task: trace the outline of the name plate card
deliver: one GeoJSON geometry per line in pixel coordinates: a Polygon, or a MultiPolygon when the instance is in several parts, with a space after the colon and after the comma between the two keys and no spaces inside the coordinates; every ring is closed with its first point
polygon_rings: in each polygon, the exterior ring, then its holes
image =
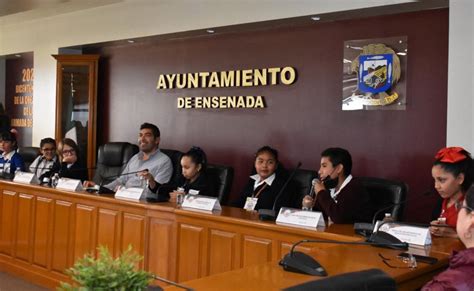
{"type": "Polygon", "coordinates": [[[128,188],[124,187],[120,187],[122,188],[119,188],[114,197],[120,199],[132,200],[137,201],[141,198],[144,192],[144,190],[143,188],[133,187],[128,188]]]}
{"type": "Polygon", "coordinates": [[[17,171],[13,180],[15,182],[29,184],[39,184],[39,181],[34,173],[32,173],[17,171]]]}
{"type": "Polygon", "coordinates": [[[279,212],[278,216],[275,223],[282,224],[287,224],[309,228],[307,227],[314,228],[320,226],[324,227],[325,225],[324,216],[323,218],[322,212],[311,211],[307,211],[299,209],[288,208],[282,207],[279,212]]]}
{"type": "Polygon", "coordinates": [[[221,210],[221,207],[218,199],[214,197],[210,197],[199,195],[186,195],[183,202],[182,207],[183,208],[190,208],[208,211],[217,210],[221,210]]]}
{"type": "Polygon", "coordinates": [[[414,226],[402,225],[395,223],[387,223],[382,225],[379,230],[386,232],[394,236],[400,240],[400,241],[405,242],[411,244],[424,246],[427,245],[431,245],[431,235],[428,227],[418,227],[414,226]]]}
{"type": "Polygon", "coordinates": [[[62,178],[60,178],[56,187],[58,189],[73,191],[82,191],[83,189],[81,181],[76,179],[62,178]]]}

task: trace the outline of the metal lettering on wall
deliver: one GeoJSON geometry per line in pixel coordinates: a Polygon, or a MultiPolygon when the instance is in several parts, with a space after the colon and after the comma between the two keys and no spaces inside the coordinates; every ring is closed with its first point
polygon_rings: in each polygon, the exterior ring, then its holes
{"type": "MultiPolygon", "coordinates": [[[[277,85],[284,85],[288,86],[296,82],[296,72],[295,68],[287,66],[288,67],[278,67],[258,69],[236,70],[213,72],[200,72],[176,74],[160,74],[157,83],[157,90],[176,89],[211,88],[246,87],[277,85]]],[[[234,108],[266,108],[264,96],[218,96],[181,96],[177,98],[177,108],[191,109],[192,108],[209,108],[213,109],[234,108]]]]}
{"type": "Polygon", "coordinates": [[[12,112],[16,112],[18,114],[12,115],[11,124],[12,127],[25,127],[32,128],[32,120],[33,90],[33,76],[34,68],[23,68],[22,71],[21,84],[15,84],[15,95],[13,98],[13,106],[22,108],[18,110],[13,109],[12,112]]]}

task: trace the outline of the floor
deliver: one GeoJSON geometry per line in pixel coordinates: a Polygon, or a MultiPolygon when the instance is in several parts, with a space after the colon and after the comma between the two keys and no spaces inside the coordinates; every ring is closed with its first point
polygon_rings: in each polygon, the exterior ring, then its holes
{"type": "Polygon", "coordinates": [[[12,290],[17,291],[22,291],[26,290],[31,291],[44,291],[49,289],[42,287],[41,287],[28,282],[23,280],[19,278],[3,272],[0,272],[0,291],[8,291],[12,290]]]}

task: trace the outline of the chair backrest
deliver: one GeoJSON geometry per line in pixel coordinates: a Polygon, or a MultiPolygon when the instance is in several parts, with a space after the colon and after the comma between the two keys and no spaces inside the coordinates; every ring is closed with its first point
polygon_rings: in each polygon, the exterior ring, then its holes
{"type": "Polygon", "coordinates": [[[122,171],[132,156],[139,152],[138,146],[127,142],[111,142],[100,146],[98,150],[97,164],[97,168],[93,179],[95,183],[100,184],[106,184],[114,180],[122,171]]]}
{"type": "Polygon", "coordinates": [[[209,163],[207,169],[207,173],[210,179],[214,181],[216,186],[217,196],[221,204],[226,204],[228,199],[231,188],[234,175],[233,168],[229,166],[210,164],[209,163]]]}
{"type": "Polygon", "coordinates": [[[382,290],[387,291],[391,290],[395,291],[397,288],[395,280],[380,269],[370,269],[356,272],[345,273],[324,279],[311,281],[295,286],[284,289],[286,291],[295,291],[318,290],[329,290],[333,291],[346,290],[356,291],[363,290],[382,290]]]}
{"type": "Polygon", "coordinates": [[[301,169],[297,169],[292,179],[292,181],[294,184],[296,188],[296,192],[293,197],[295,197],[295,199],[301,199],[307,194],[311,191],[312,180],[317,177],[317,173],[315,171],[311,170],[301,169]]]}
{"type": "MultiPolygon", "coordinates": [[[[381,209],[404,201],[407,194],[408,188],[406,184],[402,182],[372,177],[358,177],[359,180],[366,189],[369,194],[376,211],[381,209]]],[[[377,217],[377,219],[383,219],[384,213],[391,213],[393,219],[397,220],[401,220],[403,214],[404,204],[396,205],[390,208],[386,211],[382,211],[377,217]]]]}
{"type": "Polygon", "coordinates": [[[36,158],[40,153],[39,148],[37,147],[19,147],[18,150],[18,152],[23,159],[24,160],[26,169],[28,170],[31,164],[36,158]]]}
{"type": "Polygon", "coordinates": [[[170,180],[170,183],[174,185],[178,185],[179,183],[179,178],[181,174],[181,158],[183,154],[181,151],[169,149],[160,149],[160,151],[161,151],[167,155],[171,160],[173,167],[173,174],[170,180]]]}

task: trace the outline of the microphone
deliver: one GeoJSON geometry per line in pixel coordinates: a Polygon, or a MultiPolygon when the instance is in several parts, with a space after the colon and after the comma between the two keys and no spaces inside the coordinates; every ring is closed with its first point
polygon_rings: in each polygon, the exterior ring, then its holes
{"type": "Polygon", "coordinates": [[[295,174],[297,170],[301,167],[302,163],[300,162],[299,161],[296,167],[292,172],[283,185],[276,197],[272,208],[271,210],[267,209],[259,209],[258,211],[260,220],[267,220],[274,221],[276,218],[276,205],[280,197],[283,193],[286,187],[295,174]]]}
{"type": "Polygon", "coordinates": [[[357,223],[357,221],[354,225],[355,232],[366,237],[372,234],[376,221],[378,215],[384,211],[385,211],[394,207],[402,205],[410,201],[418,199],[432,194],[432,190],[428,190],[419,195],[414,196],[397,203],[393,203],[376,211],[374,215],[373,216],[372,223],[357,223]]]}
{"type": "MultiPolygon", "coordinates": [[[[367,242],[378,243],[383,243],[387,244],[394,243],[398,243],[402,242],[399,239],[392,235],[386,232],[382,231],[379,230],[381,226],[389,222],[390,221],[383,221],[371,235],[367,240],[367,242]]],[[[432,193],[431,191],[427,191],[422,194],[405,200],[399,203],[394,204],[397,205],[403,204],[411,200],[418,199],[418,198],[426,196],[432,193]]],[[[389,209],[386,207],[376,212],[373,219],[373,223],[375,223],[376,215],[380,213],[380,212],[389,209]]]]}
{"type": "MultiPolygon", "coordinates": [[[[152,274],[153,279],[158,280],[171,285],[181,288],[188,291],[194,291],[194,289],[183,285],[166,279],[158,276],[154,274],[152,274]]],[[[160,288],[159,290],[163,290],[162,288],[157,286],[152,286],[160,288]]]]}
{"type": "Polygon", "coordinates": [[[110,179],[115,178],[115,179],[120,177],[130,175],[139,173],[144,171],[148,171],[148,169],[143,169],[141,170],[123,173],[116,175],[108,176],[103,178],[100,183],[98,187],[98,189],[95,187],[88,188],[86,191],[90,192],[97,191],[97,194],[112,194],[116,192],[104,186],[103,185],[103,181],[106,180],[110,179]]]}
{"type": "Polygon", "coordinates": [[[389,243],[367,242],[346,242],[331,240],[306,239],[297,242],[293,245],[289,253],[287,254],[280,260],[279,264],[286,271],[301,273],[316,276],[326,276],[328,275],[325,269],[313,257],[302,252],[295,251],[296,246],[303,243],[328,243],[346,245],[369,245],[379,247],[388,247],[396,249],[404,250],[408,250],[408,243],[389,243]]]}

